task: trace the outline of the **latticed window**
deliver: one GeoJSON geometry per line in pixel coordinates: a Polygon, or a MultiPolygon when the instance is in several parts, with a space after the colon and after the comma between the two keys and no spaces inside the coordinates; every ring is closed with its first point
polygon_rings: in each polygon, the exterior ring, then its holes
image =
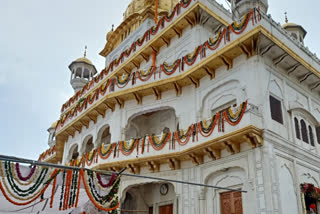
{"type": "Polygon", "coordinates": [[[320,144],[320,126],[318,127],[316,127],[316,131],[318,144],[320,144]]]}
{"type": "Polygon", "coordinates": [[[309,124],[309,128],[308,126],[309,130],[310,144],[313,146],[315,146],[313,132],[312,128],[309,124]]]}
{"type": "Polygon", "coordinates": [[[300,140],[301,140],[300,131],[299,122],[297,118],[295,116],[294,121],[295,126],[296,138],[300,140]]]}
{"type": "Polygon", "coordinates": [[[282,109],[281,105],[281,101],[280,101],[272,96],[268,97],[270,98],[270,103],[271,115],[272,119],[282,124],[283,124],[282,109]]]}
{"type": "Polygon", "coordinates": [[[304,120],[300,120],[301,127],[302,139],[304,142],[309,143],[308,134],[307,128],[306,124],[304,120]]]}

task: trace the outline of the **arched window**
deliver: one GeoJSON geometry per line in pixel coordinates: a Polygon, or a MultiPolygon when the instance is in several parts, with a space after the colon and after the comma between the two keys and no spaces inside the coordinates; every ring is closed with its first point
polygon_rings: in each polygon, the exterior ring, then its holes
{"type": "Polygon", "coordinates": [[[306,124],[304,120],[300,120],[301,125],[302,139],[304,142],[309,143],[308,134],[307,128],[306,124]]]}
{"type": "Polygon", "coordinates": [[[320,126],[318,126],[317,128],[316,126],[316,131],[318,144],[320,144],[320,126]]]}
{"type": "Polygon", "coordinates": [[[110,144],[111,142],[111,138],[110,129],[109,125],[106,125],[101,128],[100,129],[98,133],[97,141],[98,145],[97,143],[98,148],[101,144],[110,144]]]}
{"type": "Polygon", "coordinates": [[[83,77],[88,80],[90,80],[90,73],[88,69],[85,69],[84,72],[83,77]]]}
{"type": "Polygon", "coordinates": [[[295,117],[294,120],[295,126],[296,138],[300,140],[301,140],[300,132],[299,123],[298,119],[295,117]]]}
{"type": "Polygon", "coordinates": [[[75,78],[81,78],[82,74],[82,69],[81,68],[77,68],[76,71],[75,78]]]}
{"type": "Polygon", "coordinates": [[[78,155],[79,157],[78,148],[78,144],[77,146],[76,144],[72,146],[69,152],[69,156],[67,160],[68,161],[77,159],[78,155]]]}
{"type": "Polygon", "coordinates": [[[91,136],[87,137],[86,137],[85,141],[84,139],[84,145],[83,143],[84,148],[83,153],[84,151],[84,154],[89,152],[94,148],[93,141],[93,137],[91,136]]]}
{"type": "Polygon", "coordinates": [[[295,39],[297,40],[298,38],[297,34],[295,33],[291,33],[291,36],[295,39]]]}
{"type": "Polygon", "coordinates": [[[310,145],[311,144],[313,146],[315,146],[313,133],[312,128],[309,124],[308,130],[309,129],[310,145]]]}

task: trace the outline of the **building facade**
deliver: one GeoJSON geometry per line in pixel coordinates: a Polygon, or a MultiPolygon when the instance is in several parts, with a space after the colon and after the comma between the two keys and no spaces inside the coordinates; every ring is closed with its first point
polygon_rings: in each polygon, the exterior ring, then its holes
{"type": "MultiPolygon", "coordinates": [[[[48,129],[50,149],[39,157],[41,161],[116,171],[126,168],[129,173],[204,184],[247,191],[242,193],[182,184],[122,176],[120,191],[120,207],[122,213],[179,214],[264,214],[268,213],[281,214],[311,213],[311,209],[320,208],[317,198],[320,179],[320,60],[304,46],[303,42],[306,32],[302,26],[290,23],[281,26],[266,15],[268,8],[268,0],[251,0],[231,1],[232,9],[231,13],[213,0],[133,0],[125,11],[123,22],[116,28],[108,32],[106,45],[100,53],[105,58],[106,66],[99,74],[92,62],[85,57],[77,59],[69,66],[71,73],[71,84],[76,93],[61,107],[61,118],[48,129]]],[[[82,210],[95,208],[88,206],[82,210]]]]}

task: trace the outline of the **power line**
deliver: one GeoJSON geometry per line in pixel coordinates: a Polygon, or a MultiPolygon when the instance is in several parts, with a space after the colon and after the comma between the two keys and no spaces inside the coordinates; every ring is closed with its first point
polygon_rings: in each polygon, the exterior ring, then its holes
{"type": "Polygon", "coordinates": [[[124,176],[141,178],[155,180],[168,182],[184,184],[198,186],[216,189],[238,192],[247,193],[247,191],[243,190],[228,188],[211,185],[204,184],[192,182],[183,181],[179,180],[168,179],[156,177],[140,175],[124,173],[126,169],[126,168],[123,169],[119,172],[114,172],[103,170],[97,170],[85,168],[70,166],[61,165],[49,163],[41,162],[33,160],[21,158],[10,156],[0,155],[0,160],[5,161],[15,162],[28,164],[42,166],[47,167],[51,167],[60,169],[71,170],[80,170],[82,169],[87,171],[98,172],[102,174],[109,175],[113,173],[124,176]]]}

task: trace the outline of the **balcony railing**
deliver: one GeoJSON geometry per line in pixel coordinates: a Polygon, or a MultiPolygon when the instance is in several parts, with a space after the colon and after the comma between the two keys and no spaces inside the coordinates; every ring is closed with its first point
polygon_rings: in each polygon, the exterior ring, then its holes
{"type": "Polygon", "coordinates": [[[159,135],[146,136],[138,139],[131,139],[127,141],[121,141],[114,143],[105,145],[103,144],[98,148],[69,163],[71,165],[93,168],[102,167],[106,167],[112,170],[118,170],[124,167],[128,167],[133,173],[138,173],[141,166],[149,166],[151,171],[158,171],[161,163],[169,163],[172,169],[179,167],[180,161],[189,160],[198,165],[204,163],[204,156],[207,155],[214,160],[219,159],[223,156],[222,149],[232,154],[240,153],[242,143],[247,143],[252,149],[263,144],[262,140],[261,119],[248,108],[246,101],[237,108],[232,108],[219,112],[208,120],[204,120],[190,125],[187,130],[180,130],[175,132],[163,133],[159,135]]]}
{"type": "MultiPolygon", "coordinates": [[[[200,68],[198,64],[202,64],[207,61],[218,66],[225,65],[230,69],[232,66],[232,60],[224,55],[216,57],[216,61],[212,60],[208,61],[210,57],[215,55],[217,51],[221,50],[229,43],[238,39],[242,34],[251,30],[260,20],[260,15],[259,10],[255,9],[243,17],[240,23],[235,22],[223,29],[216,35],[194,49],[194,51],[170,63],[165,62],[157,68],[151,67],[144,71],[141,70],[120,76],[108,79],[101,85],[93,91],[86,97],[82,98],[74,108],[70,110],[60,119],[56,128],[58,134],[63,127],[83,115],[86,110],[91,108],[91,106],[96,106],[103,98],[104,102],[108,98],[117,100],[117,103],[121,106],[123,105],[123,101],[117,97],[121,94],[132,93],[132,96],[140,103],[142,102],[141,95],[136,92],[145,90],[144,94],[149,95],[153,93],[159,98],[161,95],[153,83],[157,82],[157,86],[166,83],[170,80],[176,89],[177,93],[181,93],[181,85],[176,83],[176,78],[180,77],[181,79],[186,78],[197,87],[199,86],[199,81],[204,75],[208,74],[212,78],[214,78],[214,71],[216,68],[212,65],[208,65],[204,64],[200,68]],[[198,70],[203,70],[198,74],[190,74],[198,70]]],[[[249,55],[251,54],[247,47],[239,42],[238,48],[249,55]]],[[[114,110],[114,104],[106,102],[103,103],[113,110],[114,110]]],[[[103,115],[105,113],[100,110],[95,110],[103,115]]],[[[237,55],[241,55],[241,51],[239,51],[237,55]]]]}

